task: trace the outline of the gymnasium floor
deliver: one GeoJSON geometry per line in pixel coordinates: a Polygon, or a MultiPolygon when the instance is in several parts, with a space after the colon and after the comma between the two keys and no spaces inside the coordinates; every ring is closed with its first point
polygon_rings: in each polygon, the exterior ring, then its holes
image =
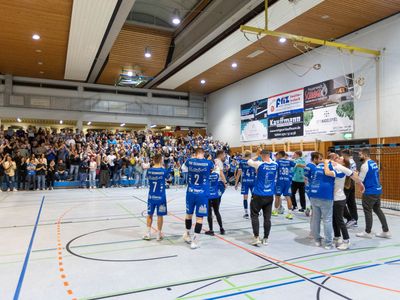
{"type": "MultiPolygon", "coordinates": [[[[184,209],[184,189],[168,189],[169,210],[170,214],[165,221],[166,241],[143,241],[141,237],[145,231],[146,195],[145,189],[118,188],[114,189],[80,190],[65,190],[7,193],[0,193],[0,299],[25,299],[217,299],[221,298],[242,299],[400,299],[400,214],[389,210],[387,216],[394,237],[390,240],[377,239],[368,240],[356,238],[355,233],[362,230],[364,223],[363,214],[360,210],[360,229],[351,230],[352,250],[344,252],[316,248],[307,238],[309,225],[306,216],[297,215],[294,220],[288,221],[282,216],[274,218],[270,241],[270,245],[257,248],[250,246],[251,228],[250,221],[242,219],[241,194],[230,187],[223,196],[222,213],[227,235],[214,237],[202,236],[201,248],[192,251],[182,240],[184,209]],[[335,277],[326,277],[327,272],[335,277]]],[[[374,229],[380,230],[376,219],[374,229]]]]}

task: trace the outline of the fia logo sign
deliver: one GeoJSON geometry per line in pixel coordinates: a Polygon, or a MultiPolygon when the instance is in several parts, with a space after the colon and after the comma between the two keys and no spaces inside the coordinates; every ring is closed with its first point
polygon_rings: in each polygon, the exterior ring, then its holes
{"type": "Polygon", "coordinates": [[[282,105],[287,104],[289,104],[290,103],[289,96],[285,96],[285,97],[278,98],[276,101],[276,106],[277,108],[282,105]]]}

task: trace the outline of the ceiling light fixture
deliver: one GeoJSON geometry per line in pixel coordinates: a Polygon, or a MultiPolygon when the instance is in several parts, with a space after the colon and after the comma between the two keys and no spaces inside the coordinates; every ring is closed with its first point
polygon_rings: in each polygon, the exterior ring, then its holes
{"type": "Polygon", "coordinates": [[[90,120],[88,123],[87,121],[87,125],[91,125],[92,123],[90,120]]]}
{"type": "Polygon", "coordinates": [[[40,38],[40,35],[36,34],[33,34],[32,39],[37,40],[41,39],[40,38]]]}
{"type": "Polygon", "coordinates": [[[18,116],[17,120],[20,124],[22,121],[18,116]]]}
{"type": "Polygon", "coordinates": [[[288,40],[284,37],[281,37],[279,40],[280,43],[284,43],[288,40]]]}
{"type": "Polygon", "coordinates": [[[174,25],[178,25],[182,22],[181,21],[179,10],[175,9],[174,12],[172,20],[172,22],[174,25]]]}
{"type": "Polygon", "coordinates": [[[237,66],[238,66],[236,62],[233,62],[231,65],[232,68],[237,68],[237,66]]]}
{"type": "Polygon", "coordinates": [[[149,127],[153,128],[157,127],[157,125],[152,125],[149,127]]]}
{"type": "Polygon", "coordinates": [[[150,58],[152,56],[151,51],[149,47],[146,47],[145,50],[145,54],[144,55],[146,58],[150,58]]]}
{"type": "Polygon", "coordinates": [[[127,74],[129,77],[133,76],[133,72],[132,71],[128,71],[127,74]]]}
{"type": "Polygon", "coordinates": [[[121,123],[120,126],[120,127],[124,127],[125,125],[125,123],[121,123]]]}
{"type": "Polygon", "coordinates": [[[206,83],[206,80],[203,79],[199,82],[203,85],[206,83]]]}
{"type": "Polygon", "coordinates": [[[60,120],[59,123],[62,124],[63,124],[63,120],[60,120]]]}
{"type": "Polygon", "coordinates": [[[43,65],[43,62],[39,61],[38,63],[39,65],[43,65]]]}

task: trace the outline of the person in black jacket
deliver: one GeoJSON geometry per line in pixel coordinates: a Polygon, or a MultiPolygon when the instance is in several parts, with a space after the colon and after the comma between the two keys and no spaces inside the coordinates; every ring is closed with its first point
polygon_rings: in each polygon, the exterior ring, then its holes
{"type": "Polygon", "coordinates": [[[83,188],[87,187],[87,183],[86,183],[88,175],[89,165],[89,161],[88,157],[84,157],[80,163],[79,168],[79,173],[80,187],[83,188]]]}

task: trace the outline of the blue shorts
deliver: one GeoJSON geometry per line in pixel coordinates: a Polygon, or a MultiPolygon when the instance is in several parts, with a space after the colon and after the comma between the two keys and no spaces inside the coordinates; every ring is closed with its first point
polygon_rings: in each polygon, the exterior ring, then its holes
{"type": "Polygon", "coordinates": [[[278,181],[276,185],[276,195],[279,196],[283,195],[284,196],[291,196],[291,182],[289,181],[278,181]]]}
{"type": "Polygon", "coordinates": [[[187,193],[186,196],[186,213],[189,215],[193,215],[194,211],[197,217],[206,217],[208,214],[208,200],[209,196],[205,193],[187,193]]]}
{"type": "Polygon", "coordinates": [[[218,196],[219,198],[222,197],[222,196],[225,191],[225,184],[224,186],[223,182],[219,181],[218,184],[218,196]]]}
{"type": "Polygon", "coordinates": [[[248,195],[250,190],[251,193],[253,193],[254,184],[250,184],[242,183],[241,190],[241,194],[244,195],[248,195]]]}
{"type": "Polygon", "coordinates": [[[167,205],[166,201],[152,202],[149,201],[148,204],[147,214],[151,217],[154,213],[157,208],[157,216],[163,216],[167,215],[167,205]]]}

